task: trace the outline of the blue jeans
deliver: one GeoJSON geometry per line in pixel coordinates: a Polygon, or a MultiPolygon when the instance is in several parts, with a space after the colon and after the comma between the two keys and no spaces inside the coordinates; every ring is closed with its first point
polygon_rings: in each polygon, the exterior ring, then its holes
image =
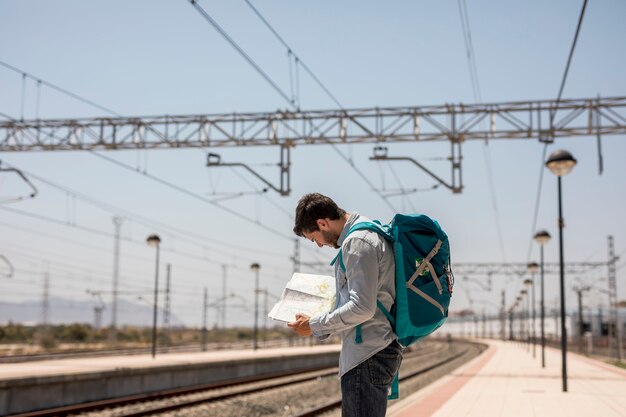
{"type": "Polygon", "coordinates": [[[342,417],[384,417],[386,413],[389,388],[400,366],[402,359],[402,348],[396,340],[388,346],[346,373],[341,378],[342,404],[342,417]]]}

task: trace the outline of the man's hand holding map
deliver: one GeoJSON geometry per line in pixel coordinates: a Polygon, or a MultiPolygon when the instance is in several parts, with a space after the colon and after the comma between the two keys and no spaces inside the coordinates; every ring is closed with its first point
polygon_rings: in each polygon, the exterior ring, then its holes
{"type": "Polygon", "coordinates": [[[297,313],[302,313],[311,317],[317,316],[333,309],[336,303],[335,280],[332,276],[328,276],[299,273],[294,273],[291,279],[287,284],[280,299],[269,312],[268,317],[277,320],[287,322],[293,322],[297,313]]]}

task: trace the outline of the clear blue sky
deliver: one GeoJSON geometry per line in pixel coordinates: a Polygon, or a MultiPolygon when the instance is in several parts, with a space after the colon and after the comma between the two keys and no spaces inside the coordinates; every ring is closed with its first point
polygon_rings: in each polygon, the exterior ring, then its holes
{"type": "MultiPolygon", "coordinates": [[[[289,106],[186,1],[0,1],[0,60],[126,116],[273,111],[289,106]]],[[[343,208],[387,221],[394,212],[329,146],[301,146],[292,150],[291,197],[247,195],[222,203],[231,209],[261,223],[262,228],[84,152],[33,152],[0,154],[0,159],[29,173],[132,213],[122,227],[121,290],[150,292],[154,273],[154,251],[143,243],[148,234],[158,232],[163,239],[162,264],[173,264],[173,311],[189,325],[198,325],[201,313],[201,291],[206,285],[213,300],[221,294],[222,264],[228,264],[228,288],[253,303],[251,262],[261,263],[261,285],[278,295],[292,272],[292,211],[300,195],[317,190],[334,198],[343,208]],[[180,230],[176,232],[145,224],[137,214],[180,230]]],[[[252,2],[344,107],[409,106],[474,102],[457,2],[290,1],[252,2]]],[[[454,262],[525,262],[538,259],[538,249],[530,246],[543,145],[535,140],[466,143],[463,148],[464,193],[457,196],[442,188],[388,199],[398,212],[423,212],[439,220],[450,236],[454,262]]],[[[466,2],[483,102],[497,102],[556,98],[583,1],[522,1],[466,2]]],[[[17,268],[14,278],[1,280],[0,301],[16,301],[40,298],[44,266],[51,270],[51,296],[85,300],[87,289],[108,291],[111,287],[113,238],[3,210],[0,214],[0,250],[17,268]]],[[[605,172],[599,177],[595,137],[560,139],[548,149],[568,148],[579,161],[577,168],[564,179],[566,261],[607,261],[607,234],[615,235],[616,252],[626,259],[625,136],[606,136],[603,140],[605,172]]],[[[625,2],[617,1],[589,2],[563,98],[626,95],[625,2]]],[[[206,152],[198,150],[114,151],[105,154],[211,199],[213,193],[259,191],[263,186],[247,173],[226,168],[209,171],[204,165],[206,152]]],[[[290,92],[289,63],[286,50],[242,1],[200,1],[201,5],[285,91],[290,92]]],[[[102,111],[27,80],[24,87],[21,75],[0,66],[0,112],[16,118],[67,118],[108,115],[102,111]]],[[[106,210],[32,178],[40,193],[35,199],[3,206],[112,234],[114,210],[106,210]]],[[[432,186],[432,181],[412,166],[371,163],[371,144],[340,148],[377,187],[399,188],[420,188],[432,186]]],[[[519,278],[494,277],[494,289],[488,293],[470,280],[458,276],[453,309],[468,308],[470,299],[499,303],[500,288],[513,300],[520,288],[519,278]]],[[[278,148],[219,149],[224,160],[248,163],[271,181],[278,182],[278,148]]],[[[389,145],[391,154],[416,157],[442,176],[448,176],[448,144],[389,145]]],[[[557,236],[556,177],[545,171],[537,226],[557,236]]],[[[302,109],[333,109],[337,107],[303,71],[299,72],[302,109]]],[[[575,296],[569,289],[578,279],[606,289],[606,269],[585,277],[568,276],[568,305],[575,307],[575,296]]],[[[329,261],[335,253],[301,241],[303,261],[329,261]]],[[[4,174],[0,179],[0,196],[22,194],[25,190],[16,177],[4,174]]],[[[252,323],[252,310],[231,310],[229,323],[252,323]]],[[[547,279],[548,304],[553,305],[558,289],[556,276],[547,279]]],[[[556,238],[546,248],[546,261],[558,261],[556,238]]],[[[621,300],[626,298],[624,268],[617,272],[621,300]]],[[[597,291],[589,296],[594,309],[607,299],[597,291]]]]}

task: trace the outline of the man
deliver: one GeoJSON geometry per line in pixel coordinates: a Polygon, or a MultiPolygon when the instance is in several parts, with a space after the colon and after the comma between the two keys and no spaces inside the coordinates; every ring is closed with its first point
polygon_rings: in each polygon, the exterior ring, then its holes
{"type": "Polygon", "coordinates": [[[341,384],[343,417],[377,417],[386,415],[388,389],[399,368],[402,358],[402,350],[387,318],[377,306],[377,299],[389,311],[394,303],[395,295],[394,273],[395,269],[393,250],[390,243],[376,233],[368,230],[355,231],[348,236],[348,231],[354,224],[371,220],[356,213],[348,213],[339,207],[332,199],[318,193],[303,195],[297,206],[294,233],[315,243],[320,247],[325,246],[341,250],[345,273],[338,260],[334,265],[335,271],[337,303],[334,310],[316,317],[310,317],[298,313],[294,322],[287,324],[302,336],[316,336],[323,340],[332,334],[338,334],[343,342],[339,362],[339,373],[341,384]]]}

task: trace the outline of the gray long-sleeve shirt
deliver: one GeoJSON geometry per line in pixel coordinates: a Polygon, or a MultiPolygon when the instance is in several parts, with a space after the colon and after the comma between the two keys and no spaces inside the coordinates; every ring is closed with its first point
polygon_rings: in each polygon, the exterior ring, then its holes
{"type": "Polygon", "coordinates": [[[314,336],[326,336],[334,333],[339,334],[342,340],[342,348],[339,361],[339,375],[341,376],[390,344],[396,337],[387,318],[377,306],[378,299],[389,311],[395,300],[395,287],[394,280],[395,268],[393,251],[390,243],[375,232],[364,230],[355,231],[346,238],[349,229],[356,223],[371,220],[352,212],[339,237],[338,244],[341,248],[343,260],[346,270],[345,274],[337,261],[335,265],[337,304],[333,311],[310,319],[309,323],[314,336]],[[357,344],[355,340],[357,324],[361,324],[362,343],[357,344]]]}

